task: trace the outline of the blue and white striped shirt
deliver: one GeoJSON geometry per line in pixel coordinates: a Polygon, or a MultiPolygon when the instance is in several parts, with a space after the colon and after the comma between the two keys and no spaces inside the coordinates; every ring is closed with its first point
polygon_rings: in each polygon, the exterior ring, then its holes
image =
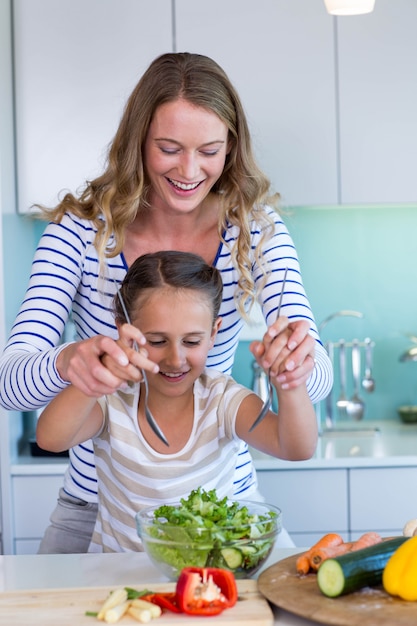
{"type": "MultiPolygon", "coordinates": [[[[115,292],[114,280],[121,282],[128,268],[123,255],[108,260],[105,275],[99,275],[99,260],[93,244],[96,232],[94,225],[89,221],[66,214],[59,224],[51,223],[47,225],[34,256],[28,289],[0,361],[0,405],[8,410],[34,410],[46,404],[69,383],[61,379],[55,365],[57,353],[65,347],[61,342],[64,329],[71,311],[78,341],[100,334],[116,338],[117,334],[111,310],[111,301],[115,292]]],[[[312,312],[304,290],[296,251],[292,240],[280,216],[271,209],[267,209],[273,217],[275,224],[275,234],[264,246],[264,254],[270,265],[270,272],[259,299],[267,324],[275,319],[284,271],[288,266],[288,274],[281,312],[291,320],[307,319],[316,342],[316,366],[308,382],[308,390],[313,403],[323,399],[331,390],[333,375],[330,359],[320,341],[312,312]]],[[[236,307],[234,295],[238,279],[238,271],[232,264],[229,248],[238,237],[239,231],[236,226],[229,226],[224,234],[226,245],[221,243],[214,263],[221,273],[224,285],[223,300],[219,314],[223,320],[214,345],[208,356],[207,366],[215,368],[225,373],[231,373],[235,353],[244,323],[236,307]]],[[[91,502],[97,500],[97,484],[92,443],[89,441],[72,449],[64,487],[73,496],[91,502]]],[[[256,475],[250,455],[245,445],[242,449],[236,474],[236,496],[244,497],[244,492],[256,482],[256,475]]],[[[256,223],[251,223],[253,263],[252,270],[255,281],[261,280],[262,273],[254,258],[254,251],[261,235],[256,223]]]]}

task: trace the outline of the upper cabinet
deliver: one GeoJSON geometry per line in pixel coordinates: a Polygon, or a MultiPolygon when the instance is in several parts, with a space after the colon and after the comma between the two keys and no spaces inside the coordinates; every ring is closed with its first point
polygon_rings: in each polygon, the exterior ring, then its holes
{"type": "Polygon", "coordinates": [[[51,206],[56,204],[59,192],[64,189],[75,192],[86,180],[101,173],[108,145],[116,130],[126,101],[131,91],[151,61],[159,54],[173,50],[172,11],[172,0],[21,0],[13,0],[17,167],[18,201],[19,212],[27,212],[32,204],[39,203],[51,206]]]}
{"type": "Polygon", "coordinates": [[[116,130],[126,98],[151,60],[161,53],[172,50],[197,52],[211,56],[225,69],[240,94],[248,117],[258,161],[282,196],[283,206],[310,205],[413,203],[417,201],[415,170],[417,159],[417,73],[414,66],[417,55],[417,4],[416,0],[377,0],[373,14],[334,18],[327,14],[322,0],[212,0],[205,2],[187,0],[13,0],[18,210],[26,212],[33,203],[55,204],[61,189],[76,189],[101,171],[107,147],[116,130]]]}
{"type": "Polygon", "coordinates": [[[203,3],[192,0],[176,0],[177,50],[204,53],[212,57],[225,69],[240,95],[248,117],[259,162],[273,183],[275,190],[280,192],[285,205],[337,204],[337,166],[336,111],[333,23],[332,18],[326,13],[322,0],[213,0],[203,3]]]}
{"type": "Polygon", "coordinates": [[[417,4],[416,0],[376,0],[374,13],[364,16],[337,19],[337,41],[340,117],[341,202],[349,204],[366,203],[417,203],[417,179],[416,175],[417,157],[417,4]]]}

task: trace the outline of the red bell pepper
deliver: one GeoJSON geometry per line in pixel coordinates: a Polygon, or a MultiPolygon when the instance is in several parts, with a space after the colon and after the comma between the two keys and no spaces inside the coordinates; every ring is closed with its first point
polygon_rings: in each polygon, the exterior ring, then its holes
{"type": "Polygon", "coordinates": [[[158,605],[162,609],[166,609],[172,612],[180,613],[181,611],[178,605],[176,592],[169,592],[167,593],[154,593],[141,596],[141,599],[152,603],[158,605]]]}
{"type": "Polygon", "coordinates": [[[207,568],[189,567],[182,570],[178,579],[176,587],[177,602],[179,607],[182,612],[192,615],[200,615],[205,616],[216,615],[220,613],[225,609],[233,606],[237,603],[238,593],[235,578],[233,573],[225,569],[205,567],[207,568]]]}

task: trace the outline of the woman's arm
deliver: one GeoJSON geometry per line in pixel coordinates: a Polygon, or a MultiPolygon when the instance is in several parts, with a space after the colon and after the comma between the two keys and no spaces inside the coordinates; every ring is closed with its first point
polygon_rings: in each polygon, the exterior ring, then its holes
{"type": "Polygon", "coordinates": [[[64,347],[60,343],[80,277],[77,264],[67,259],[71,250],[74,257],[82,255],[82,245],[76,251],[74,246],[69,243],[76,241],[75,236],[71,237],[65,228],[59,225],[47,225],[45,232],[40,241],[33,260],[30,278],[27,290],[0,361],[0,403],[6,409],[29,410],[43,406],[67,384],[60,376],[55,364],[57,355],[64,347]]]}
{"type": "MultiPolygon", "coordinates": [[[[275,327],[277,309],[286,266],[288,270],[281,311],[281,315],[286,316],[290,323],[289,327],[291,331],[288,343],[289,348],[285,371],[281,372],[280,384],[286,384],[291,388],[296,387],[308,371],[307,389],[313,403],[318,402],[327,396],[333,386],[333,369],[328,355],[320,340],[315,320],[303,284],[297,252],[293,241],[285,225],[279,215],[270,209],[275,225],[274,236],[264,245],[264,253],[270,272],[260,295],[260,300],[267,325],[273,334],[275,327]],[[307,335],[314,339],[313,344],[307,335]],[[311,370],[311,361],[315,363],[311,370]]],[[[262,346],[257,342],[253,345],[253,351],[257,358],[262,358],[262,346]]],[[[261,280],[261,269],[255,263],[254,272],[256,280],[261,280]]],[[[268,362],[266,358],[265,368],[268,362]]]]}
{"type": "Polygon", "coordinates": [[[115,290],[114,280],[119,281],[124,277],[126,269],[120,258],[114,259],[107,269],[109,276],[100,276],[98,259],[93,244],[95,233],[90,222],[66,214],[59,224],[48,224],[38,246],[34,257],[28,289],[0,361],[0,405],[9,410],[31,410],[44,406],[71,382],[87,394],[95,397],[113,392],[123,381],[133,379],[135,374],[126,362],[124,353],[114,341],[117,337],[111,306],[115,290]],[[71,309],[80,341],[60,344],[71,309]],[[103,366],[102,359],[107,353],[115,365],[113,371],[103,366]]]}
{"type": "MultiPolygon", "coordinates": [[[[85,393],[78,387],[71,384],[57,395],[42,412],[38,420],[37,429],[37,441],[41,448],[56,452],[65,450],[87,440],[97,434],[101,427],[103,418],[102,410],[97,400],[102,394],[85,393]]],[[[134,325],[124,324],[119,329],[120,337],[115,343],[121,351],[129,365],[122,368],[121,378],[129,371],[133,372],[131,380],[139,381],[143,379],[142,371],[145,367],[157,373],[159,367],[147,358],[147,353],[144,348],[136,349],[135,342],[142,336],[140,332],[134,325]]]]}

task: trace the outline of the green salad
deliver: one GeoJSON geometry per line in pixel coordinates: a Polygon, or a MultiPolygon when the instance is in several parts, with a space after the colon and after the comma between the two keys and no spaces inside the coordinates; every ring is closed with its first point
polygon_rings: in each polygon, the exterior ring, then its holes
{"type": "Polygon", "coordinates": [[[219,499],[215,490],[206,492],[201,487],[192,491],[188,497],[181,500],[179,505],[162,505],[156,509],[151,522],[141,536],[150,557],[156,562],[166,564],[174,575],[186,566],[205,567],[217,567],[231,570],[242,577],[252,574],[259,568],[271,551],[277,534],[280,529],[280,520],[277,513],[261,503],[244,504],[231,501],[227,498],[219,499]],[[263,512],[251,512],[250,508],[254,510],[261,508],[263,512]]]}

